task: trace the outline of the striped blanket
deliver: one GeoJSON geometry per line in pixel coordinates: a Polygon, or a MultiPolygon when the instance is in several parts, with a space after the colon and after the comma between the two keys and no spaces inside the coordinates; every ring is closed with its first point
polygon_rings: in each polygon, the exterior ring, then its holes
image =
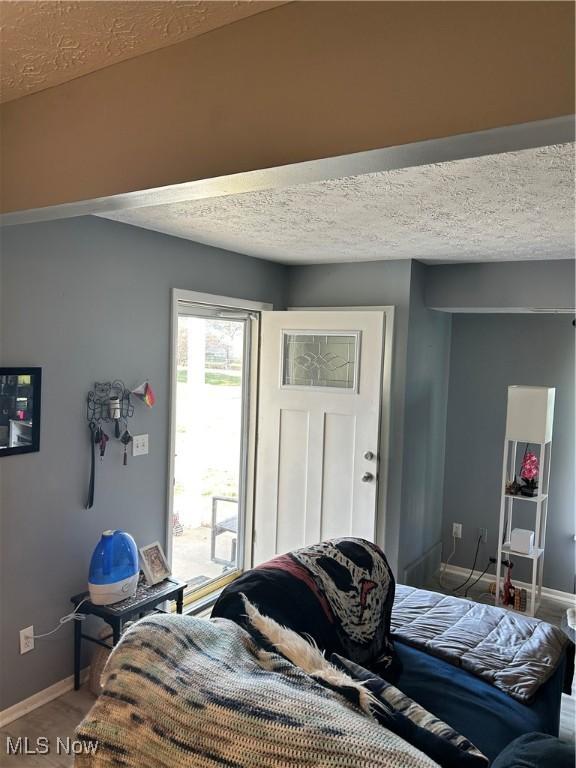
{"type": "Polygon", "coordinates": [[[316,768],[429,768],[436,765],[428,757],[379,724],[340,693],[320,683],[281,656],[260,649],[245,630],[225,619],[201,619],[183,616],[156,616],[143,619],[128,630],[113,652],[103,674],[104,691],[77,730],[77,738],[99,743],[94,755],[75,757],[78,768],[130,766],[136,768],[316,768]]]}

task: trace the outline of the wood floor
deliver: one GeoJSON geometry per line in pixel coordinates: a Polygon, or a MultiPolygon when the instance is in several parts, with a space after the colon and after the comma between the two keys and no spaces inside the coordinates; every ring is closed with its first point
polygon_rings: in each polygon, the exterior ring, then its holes
{"type": "MultiPolygon", "coordinates": [[[[56,753],[57,736],[64,740],[68,737],[73,737],[74,730],[95,701],[92,693],[85,686],[77,692],[72,691],[17,720],[0,730],[0,765],[4,768],[14,765],[29,768],[39,766],[60,768],[74,765],[74,757],[56,753]],[[7,737],[11,738],[13,744],[19,736],[27,737],[30,749],[34,748],[36,737],[45,736],[50,739],[51,753],[43,755],[6,755],[7,737]]],[[[575,743],[576,720],[576,685],[571,697],[563,693],[561,711],[560,737],[567,742],[575,743]]],[[[561,604],[551,601],[543,602],[538,613],[538,617],[558,625],[566,609],[561,604]]],[[[448,576],[443,580],[449,590],[452,585],[448,576]]],[[[484,599],[480,592],[472,595],[473,599],[484,599]]],[[[429,586],[439,591],[439,585],[429,586]]]]}
{"type": "Polygon", "coordinates": [[[32,768],[38,766],[62,768],[74,765],[74,755],[58,754],[58,736],[65,743],[68,737],[73,738],[74,730],[94,703],[95,698],[86,685],[78,691],[71,691],[0,729],[0,765],[4,768],[14,765],[32,768]],[[46,754],[8,754],[8,737],[14,745],[19,737],[27,738],[29,751],[36,749],[36,738],[47,736],[51,750],[46,754]]]}

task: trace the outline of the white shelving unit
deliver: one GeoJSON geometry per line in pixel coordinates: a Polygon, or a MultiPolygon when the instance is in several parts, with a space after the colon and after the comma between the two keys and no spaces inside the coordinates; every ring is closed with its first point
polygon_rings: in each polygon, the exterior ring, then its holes
{"type": "Polygon", "coordinates": [[[500,605],[500,589],[503,581],[502,570],[502,559],[522,558],[532,562],[530,592],[526,613],[534,617],[540,603],[544,562],[551,452],[555,389],[546,387],[512,386],[508,390],[508,407],[503,459],[502,494],[500,512],[495,600],[496,605],[500,605]],[[506,486],[518,472],[518,460],[526,444],[530,444],[532,450],[538,450],[540,471],[538,481],[538,494],[532,497],[506,493],[506,486]],[[534,531],[534,547],[530,553],[515,551],[510,547],[511,533],[514,526],[534,531]]]}

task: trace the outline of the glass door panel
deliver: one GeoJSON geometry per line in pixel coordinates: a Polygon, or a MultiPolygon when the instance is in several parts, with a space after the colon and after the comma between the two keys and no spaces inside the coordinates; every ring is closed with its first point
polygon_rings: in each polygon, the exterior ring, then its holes
{"type": "Polygon", "coordinates": [[[188,582],[190,589],[198,590],[242,568],[244,512],[243,491],[245,486],[244,469],[246,410],[246,379],[249,366],[248,345],[248,319],[219,317],[215,311],[214,316],[179,314],[178,321],[175,451],[175,466],[172,532],[172,571],[175,576],[188,582]]]}

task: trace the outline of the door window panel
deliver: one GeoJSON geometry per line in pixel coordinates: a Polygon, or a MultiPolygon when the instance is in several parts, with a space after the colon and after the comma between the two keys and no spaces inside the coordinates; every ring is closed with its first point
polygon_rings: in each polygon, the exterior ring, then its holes
{"type": "Polygon", "coordinates": [[[319,331],[302,332],[283,331],[283,354],[282,383],[283,387],[306,387],[338,389],[352,391],[357,391],[357,377],[359,346],[359,332],[354,332],[337,334],[319,331]]]}

